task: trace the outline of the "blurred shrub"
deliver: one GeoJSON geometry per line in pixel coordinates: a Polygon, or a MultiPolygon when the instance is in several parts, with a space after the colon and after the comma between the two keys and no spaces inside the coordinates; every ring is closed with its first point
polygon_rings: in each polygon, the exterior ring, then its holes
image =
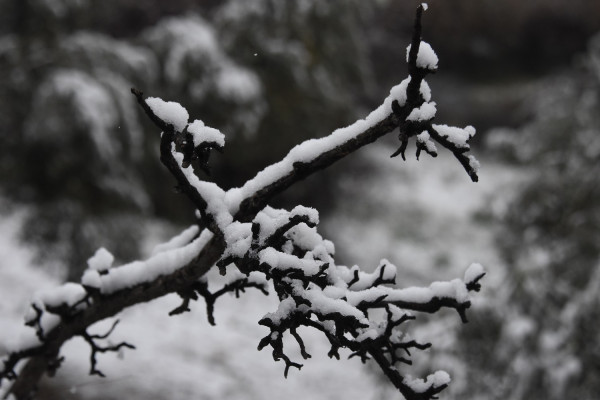
{"type": "MultiPolygon", "coordinates": [[[[24,236],[39,243],[42,256],[62,259],[70,265],[69,279],[78,279],[87,257],[99,246],[110,247],[121,260],[135,257],[148,215],[182,222],[193,215],[186,201],[167,189],[174,184],[158,164],[158,133],[142,119],[129,88],[135,86],[152,95],[181,102],[188,109],[192,118],[199,118],[227,133],[228,146],[224,155],[214,159],[214,176],[226,186],[239,185],[305,138],[322,136],[355,119],[358,101],[354,93],[366,90],[370,72],[361,28],[370,6],[358,1],[302,1],[232,0],[225,2],[161,2],[46,0],[0,1],[0,21],[5,22],[0,31],[0,122],[5,132],[0,138],[0,174],[2,195],[32,208],[24,236]]],[[[330,201],[326,176],[319,191],[298,190],[295,195],[298,202],[330,201]]]]}
{"type": "Polygon", "coordinates": [[[497,131],[489,136],[502,135],[502,139],[493,140],[512,161],[522,165],[525,179],[514,197],[497,217],[502,226],[498,234],[498,243],[507,266],[502,284],[488,300],[485,313],[478,312],[477,329],[461,335],[459,351],[470,355],[465,367],[469,376],[479,376],[467,383],[463,396],[467,398],[554,399],[569,398],[595,398],[600,391],[598,368],[600,364],[600,349],[595,339],[600,333],[598,322],[600,304],[600,138],[600,35],[591,39],[587,55],[566,74],[543,81],[530,101],[535,116],[529,124],[515,131],[497,131]],[[496,325],[498,335],[489,336],[480,329],[496,325]],[[482,350],[473,349],[473,342],[487,343],[482,350]]]}

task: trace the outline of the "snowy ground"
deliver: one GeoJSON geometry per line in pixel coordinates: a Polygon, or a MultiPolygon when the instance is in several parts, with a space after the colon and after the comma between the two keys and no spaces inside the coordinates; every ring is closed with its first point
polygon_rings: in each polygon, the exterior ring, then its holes
{"type": "Polygon", "coordinates": [[[341,183],[343,197],[349,200],[342,203],[334,215],[326,219],[328,231],[345,258],[366,268],[377,265],[380,258],[387,258],[398,267],[399,285],[426,284],[433,279],[450,279],[461,276],[470,263],[478,262],[486,266],[488,281],[503,269],[493,267],[500,262],[494,249],[493,238],[495,228],[488,215],[500,213],[515,186],[516,170],[482,159],[479,183],[473,183],[453,156],[444,151],[435,159],[423,154],[419,162],[407,151],[407,161],[389,158],[390,148],[383,144],[375,144],[366,149],[364,155],[375,168],[368,176],[346,177],[341,183]]]}
{"type": "MultiPolygon", "coordinates": [[[[240,300],[230,297],[220,299],[216,306],[216,328],[207,324],[203,302],[193,304],[193,313],[169,318],[168,312],[180,303],[175,295],[127,310],[119,318],[121,322],[111,337],[112,342],[125,340],[135,345],[137,350],[125,350],[117,357],[113,354],[99,355],[99,367],[108,378],[87,377],[89,352],[83,340],[74,339],[63,349],[66,361],[56,377],[48,382],[53,386],[51,398],[72,399],[151,398],[176,400],[189,398],[241,400],[256,399],[357,399],[366,400],[379,398],[383,389],[373,373],[357,360],[329,360],[325,355],[329,347],[316,332],[306,331],[303,335],[312,357],[301,371],[292,370],[287,381],[283,377],[283,365],[273,361],[269,351],[258,352],[255,347],[268,330],[256,324],[262,315],[275,309],[275,301],[257,292],[249,292],[240,300]]],[[[347,200],[332,217],[323,216],[337,246],[346,258],[366,268],[376,266],[380,258],[387,258],[399,267],[399,282],[401,286],[460,276],[470,262],[476,261],[485,265],[489,273],[488,286],[501,278],[495,274],[498,259],[492,247],[492,231],[483,219],[473,217],[484,208],[503,206],[491,193],[506,193],[514,179],[512,171],[482,162],[481,183],[473,184],[457,162],[449,157],[442,156],[434,160],[424,156],[421,162],[388,159],[391,150],[383,145],[374,145],[365,153],[375,164],[376,179],[347,177],[341,184],[347,200]]],[[[0,353],[17,340],[22,328],[22,316],[31,294],[38,289],[54,285],[58,282],[32,265],[30,252],[16,241],[20,220],[17,214],[0,220],[0,353]]],[[[91,333],[103,333],[113,321],[105,321],[91,329],[91,333]]],[[[290,343],[294,360],[301,360],[294,343],[290,343]]]]}

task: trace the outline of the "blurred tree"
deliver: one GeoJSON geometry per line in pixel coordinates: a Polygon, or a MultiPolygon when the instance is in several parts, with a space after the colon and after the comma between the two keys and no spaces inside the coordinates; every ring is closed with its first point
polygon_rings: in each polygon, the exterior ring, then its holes
{"type": "MultiPolygon", "coordinates": [[[[356,119],[361,100],[373,89],[366,31],[373,6],[362,1],[327,1],[230,0],[215,13],[216,24],[225,47],[235,60],[256,72],[263,85],[266,113],[256,130],[256,134],[242,136],[232,145],[235,149],[225,156],[221,177],[234,176],[233,184],[238,184],[249,178],[255,170],[262,168],[280,158],[300,139],[319,137],[356,119]],[[232,173],[245,169],[247,176],[236,176],[232,173]],[[268,149],[264,149],[264,143],[269,143],[268,149]]],[[[325,190],[316,196],[300,186],[287,196],[303,203],[322,206],[332,203],[332,174],[328,172],[319,177],[318,185],[325,190]]]]}
{"type": "Polygon", "coordinates": [[[590,41],[589,51],[581,64],[562,76],[544,81],[531,99],[534,115],[532,122],[518,131],[496,132],[490,136],[495,146],[528,171],[527,176],[514,197],[499,216],[503,226],[498,235],[498,242],[508,266],[502,287],[485,306],[487,312],[477,314],[476,329],[461,335],[458,352],[471,355],[464,363],[468,375],[477,371],[481,379],[469,380],[460,396],[467,398],[530,399],[595,398],[600,391],[600,347],[595,339],[600,333],[597,322],[600,314],[600,121],[600,35],[590,41]]]}
{"type": "MultiPolygon", "coordinates": [[[[0,69],[0,105],[3,110],[0,121],[5,133],[0,138],[2,194],[14,201],[33,206],[24,236],[41,244],[42,256],[65,260],[70,267],[68,279],[78,279],[87,258],[98,246],[112,247],[118,259],[130,259],[138,254],[137,234],[145,225],[141,216],[151,214],[177,221],[192,211],[180,196],[164,196],[163,187],[173,183],[155,163],[158,137],[142,138],[145,122],[139,121],[128,89],[133,86],[180,100],[194,115],[204,115],[207,123],[228,133],[229,151],[215,163],[214,175],[232,187],[282,155],[300,140],[321,135],[354,119],[358,102],[353,90],[364,91],[369,74],[364,39],[359,33],[364,11],[371,8],[357,1],[315,2],[244,1],[234,0],[223,3],[179,0],[164,2],[45,0],[0,1],[0,69]]],[[[298,190],[295,196],[312,205],[317,196],[298,190]]]]}
{"type": "MultiPolygon", "coordinates": [[[[586,41],[600,29],[600,3],[596,1],[580,0],[532,0],[528,1],[514,0],[505,0],[501,2],[490,0],[479,1],[465,0],[446,1],[442,0],[429,0],[432,29],[426,33],[430,41],[436,44],[436,51],[444,61],[444,66],[458,75],[473,80],[501,80],[505,82],[517,76],[537,77],[541,73],[553,72],[558,69],[568,67],[573,57],[585,50],[586,41]]],[[[416,2],[381,0],[383,7],[376,8],[377,23],[373,27],[379,31],[375,38],[376,59],[398,57],[397,53],[390,51],[397,38],[408,35],[411,27],[400,17],[410,11],[416,2]]],[[[398,64],[385,62],[376,65],[380,73],[376,76],[385,77],[385,69],[398,64]]]]}

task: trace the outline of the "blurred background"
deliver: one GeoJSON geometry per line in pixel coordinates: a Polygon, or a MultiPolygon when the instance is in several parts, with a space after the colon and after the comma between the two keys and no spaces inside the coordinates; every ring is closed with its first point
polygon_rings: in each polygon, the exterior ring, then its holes
{"type": "MultiPolygon", "coordinates": [[[[122,263],[147,255],[152,246],[193,222],[193,211],[157,158],[159,134],[143,116],[128,89],[135,86],[149,96],[178,101],[195,117],[226,133],[226,150],[212,158],[212,179],[226,189],[239,185],[304,139],[320,137],[365,115],[380,104],[392,87],[406,77],[405,56],[417,1],[305,0],[0,0],[0,354],[7,350],[32,290],[64,280],[79,280],[88,258],[103,245],[122,263]]],[[[274,206],[310,205],[320,210],[325,234],[335,242],[339,261],[372,269],[383,256],[399,266],[399,286],[456,278],[473,261],[483,262],[489,272],[483,293],[476,299],[469,324],[462,326],[455,315],[442,315],[413,324],[414,335],[433,341],[435,349],[419,358],[412,374],[446,368],[454,378],[443,399],[595,399],[600,391],[600,176],[600,27],[600,2],[585,0],[480,1],[462,0],[431,0],[424,18],[423,39],[431,44],[440,58],[439,72],[428,80],[438,107],[436,122],[477,128],[473,152],[482,163],[481,182],[473,185],[458,163],[443,153],[438,159],[388,159],[397,144],[394,134],[276,198],[274,206]]],[[[86,346],[74,344],[58,377],[46,383],[45,398],[158,398],[243,399],[288,397],[385,399],[398,397],[372,367],[352,361],[315,363],[284,383],[282,367],[254,349],[263,332],[255,322],[275,304],[253,296],[254,303],[229,301],[222,309],[225,331],[209,332],[199,304],[194,315],[168,319],[169,302],[130,312],[121,333],[141,349],[116,361],[103,359],[108,380],[86,380],[86,346]]],[[[310,335],[315,347],[324,345],[310,335]]]]}

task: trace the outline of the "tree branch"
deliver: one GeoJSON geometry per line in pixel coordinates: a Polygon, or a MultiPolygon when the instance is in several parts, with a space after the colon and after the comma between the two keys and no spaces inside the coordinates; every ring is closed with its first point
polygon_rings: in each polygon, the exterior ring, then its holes
{"type": "Polygon", "coordinates": [[[187,132],[177,132],[172,124],[170,124],[158,117],[143,97],[143,92],[132,87],[131,91],[150,120],[162,130],[160,146],[160,160],[176,179],[178,184],[177,188],[189,198],[201,214],[201,220],[205,223],[209,230],[215,234],[219,240],[223,237],[223,233],[216,220],[214,215],[208,211],[209,206],[207,200],[200,191],[198,187],[194,186],[189,177],[184,171],[182,163],[178,162],[174,155],[174,149],[179,141],[185,148],[190,142],[190,138],[182,139],[187,136],[187,132]]]}
{"type": "MultiPolygon", "coordinates": [[[[198,133],[200,121],[176,129],[174,125],[156,113],[138,89],[131,90],[146,114],[163,132],[161,140],[161,160],[177,181],[178,186],[200,211],[202,223],[212,234],[205,231],[191,243],[168,252],[165,256],[161,253],[144,262],[137,262],[110,269],[104,274],[88,270],[79,288],[85,293],[85,302],[60,305],[60,312],[50,302],[39,305],[32,323],[36,328],[39,343],[10,353],[0,372],[0,379],[15,380],[6,395],[14,394],[18,400],[31,398],[35,393],[37,383],[45,371],[53,372],[62,360],[59,355],[62,344],[76,336],[82,336],[91,346],[91,374],[102,374],[96,368],[96,353],[134,346],[124,342],[116,346],[102,347],[95,342],[100,336],[89,335],[86,330],[96,322],[116,315],[125,308],[175,292],[182,294],[183,302],[173,313],[184,312],[196,294],[205,296],[210,319],[215,298],[228,291],[260,286],[243,281],[214,293],[199,285],[200,278],[219,261],[236,263],[243,273],[258,272],[273,280],[275,289],[282,303],[297,311],[290,314],[268,315],[260,322],[272,330],[261,342],[259,347],[272,346],[274,359],[284,359],[286,376],[290,367],[301,368],[283,353],[282,333],[288,329],[298,343],[303,357],[309,356],[295,328],[300,325],[311,326],[323,332],[332,344],[330,355],[339,357],[338,348],[347,347],[364,358],[368,352],[381,366],[392,382],[409,399],[430,399],[446,386],[437,380],[424,392],[415,391],[390,363],[400,358],[385,359],[387,354],[398,346],[419,349],[421,344],[392,342],[393,328],[399,320],[390,319],[383,338],[375,341],[356,339],[370,333],[364,330],[372,327],[365,314],[367,309],[394,305],[417,311],[435,312],[442,307],[454,307],[465,321],[464,312],[470,304],[466,298],[432,295],[428,301],[419,302],[402,297],[402,292],[390,289],[340,308],[327,306],[348,302],[364,288],[376,288],[392,280],[385,265],[373,277],[336,266],[326,242],[315,232],[315,218],[302,219],[289,214],[286,222],[270,233],[260,225],[257,215],[270,218],[265,207],[272,198],[297,182],[319,171],[397,128],[401,131],[401,145],[399,151],[403,156],[409,137],[418,136],[417,153],[424,148],[433,155],[429,141],[433,139],[454,153],[473,180],[477,180],[476,161],[466,154],[471,131],[432,125],[435,108],[429,101],[428,88],[423,78],[435,69],[423,63],[420,20],[423,9],[419,6],[409,57],[409,78],[394,88],[381,106],[367,117],[322,139],[307,141],[291,150],[284,159],[259,173],[242,187],[225,192],[213,183],[200,181],[189,164],[195,159],[200,161],[202,169],[207,169],[208,151],[221,148],[220,137],[212,132],[198,133]],[[225,239],[233,228],[245,238],[249,238],[247,251],[235,254],[230,251],[232,238],[225,239]],[[49,329],[42,329],[42,313],[58,312],[61,321],[49,329]],[[318,247],[298,242],[292,232],[300,232],[313,238],[318,247]],[[347,291],[340,297],[329,297],[327,290],[335,292],[335,284],[347,291]],[[146,275],[136,276],[141,265],[146,275]],[[337,276],[347,276],[339,281],[333,280],[337,276]],[[21,361],[24,367],[17,373],[21,361]],[[318,321],[309,318],[314,314],[318,321]]],[[[477,288],[477,279],[466,283],[469,290],[477,288]]]]}

